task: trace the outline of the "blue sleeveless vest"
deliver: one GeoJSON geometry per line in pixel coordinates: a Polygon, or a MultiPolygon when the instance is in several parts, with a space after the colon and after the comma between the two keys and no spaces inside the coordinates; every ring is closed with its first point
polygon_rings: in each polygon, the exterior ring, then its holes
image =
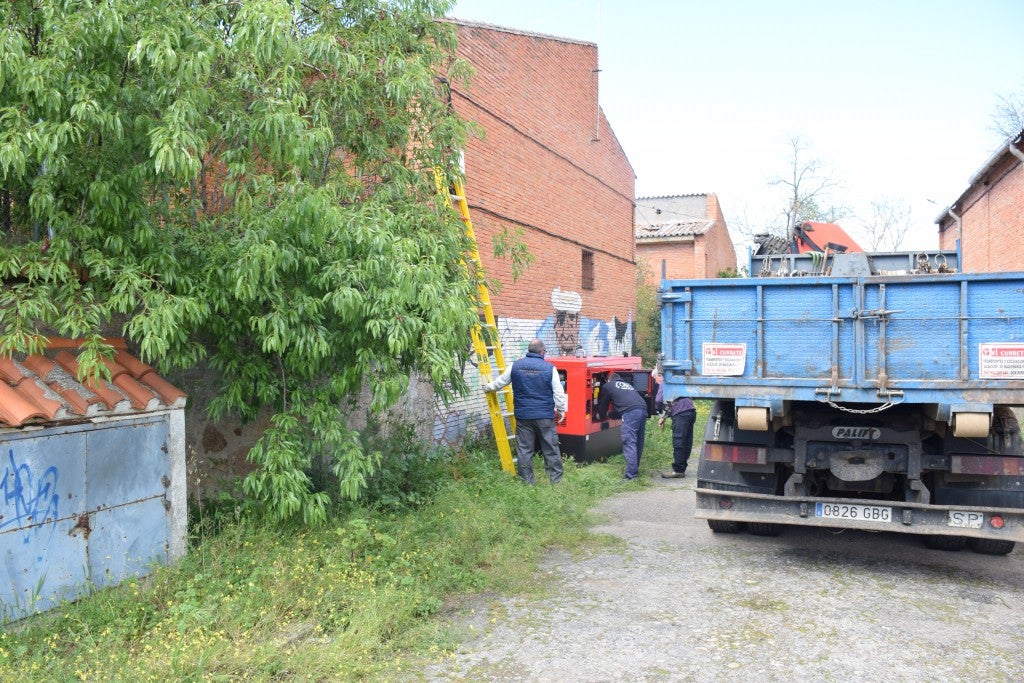
{"type": "Polygon", "coordinates": [[[527,353],[526,356],[514,362],[512,366],[511,379],[513,393],[515,419],[554,419],[554,403],[551,385],[554,366],[535,353],[527,353]]]}

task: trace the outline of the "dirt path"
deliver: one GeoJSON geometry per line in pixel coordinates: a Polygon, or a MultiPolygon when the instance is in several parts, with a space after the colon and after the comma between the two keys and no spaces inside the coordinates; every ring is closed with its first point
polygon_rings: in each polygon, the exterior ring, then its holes
{"type": "Polygon", "coordinates": [[[911,535],[790,528],[777,538],[712,534],[703,520],[693,520],[693,480],[658,481],[653,488],[621,494],[600,506],[608,521],[594,529],[625,540],[625,551],[604,551],[577,559],[561,551],[548,555],[537,580],[551,584],[551,595],[541,599],[505,598],[479,604],[458,617],[461,627],[481,635],[466,642],[454,656],[423,671],[425,681],[702,681],[731,679],[757,681],[1024,681],[1024,547],[1005,557],[930,551],[911,535]]]}

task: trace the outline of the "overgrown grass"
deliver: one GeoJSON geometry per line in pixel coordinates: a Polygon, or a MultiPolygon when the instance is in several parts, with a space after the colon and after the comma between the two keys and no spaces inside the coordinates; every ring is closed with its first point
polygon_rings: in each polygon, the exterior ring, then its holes
{"type": "Polygon", "coordinates": [[[538,460],[539,485],[529,488],[501,471],[492,447],[486,444],[455,453],[416,452],[391,451],[406,464],[375,483],[379,491],[374,505],[341,509],[327,526],[314,530],[279,527],[223,505],[202,510],[188,556],[173,567],[158,568],[149,578],[130,581],[21,623],[9,625],[0,634],[0,680],[152,680],[391,679],[407,662],[442,654],[457,644],[435,616],[447,597],[487,591],[517,593],[536,589],[531,578],[541,553],[552,547],[578,548],[596,540],[587,532],[594,503],[602,497],[648,485],[652,471],[667,468],[671,461],[671,431],[650,420],[640,482],[621,482],[622,456],[581,468],[567,460],[565,479],[558,487],[547,484],[538,460]]]}

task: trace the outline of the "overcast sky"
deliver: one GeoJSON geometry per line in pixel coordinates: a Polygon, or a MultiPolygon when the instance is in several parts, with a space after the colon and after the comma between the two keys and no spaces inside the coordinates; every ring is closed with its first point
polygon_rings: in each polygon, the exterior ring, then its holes
{"type": "MultiPolygon", "coordinates": [[[[934,218],[966,189],[968,180],[1004,141],[990,130],[999,94],[1024,93],[1024,1],[1020,0],[803,0],[497,0],[457,0],[452,17],[597,43],[600,63],[600,103],[636,173],[637,196],[716,192],[730,224],[759,225],[774,221],[785,204],[785,191],[768,183],[789,171],[789,139],[796,134],[809,148],[806,158],[821,160],[824,173],[841,182],[831,201],[866,217],[871,202],[887,196],[906,200],[912,209],[913,224],[902,249],[933,249],[939,244],[934,218]]],[[[855,234],[861,221],[851,218],[840,222],[855,234]]]]}

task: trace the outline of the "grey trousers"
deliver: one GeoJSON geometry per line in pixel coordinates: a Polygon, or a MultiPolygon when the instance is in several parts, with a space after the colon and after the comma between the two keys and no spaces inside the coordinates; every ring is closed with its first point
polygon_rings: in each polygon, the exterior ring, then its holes
{"type": "Polygon", "coordinates": [[[562,478],[563,469],[560,451],[558,445],[558,438],[554,418],[548,419],[524,420],[516,419],[516,427],[517,473],[524,482],[534,485],[535,481],[532,458],[538,444],[544,457],[546,473],[552,483],[557,483],[562,478]]]}

